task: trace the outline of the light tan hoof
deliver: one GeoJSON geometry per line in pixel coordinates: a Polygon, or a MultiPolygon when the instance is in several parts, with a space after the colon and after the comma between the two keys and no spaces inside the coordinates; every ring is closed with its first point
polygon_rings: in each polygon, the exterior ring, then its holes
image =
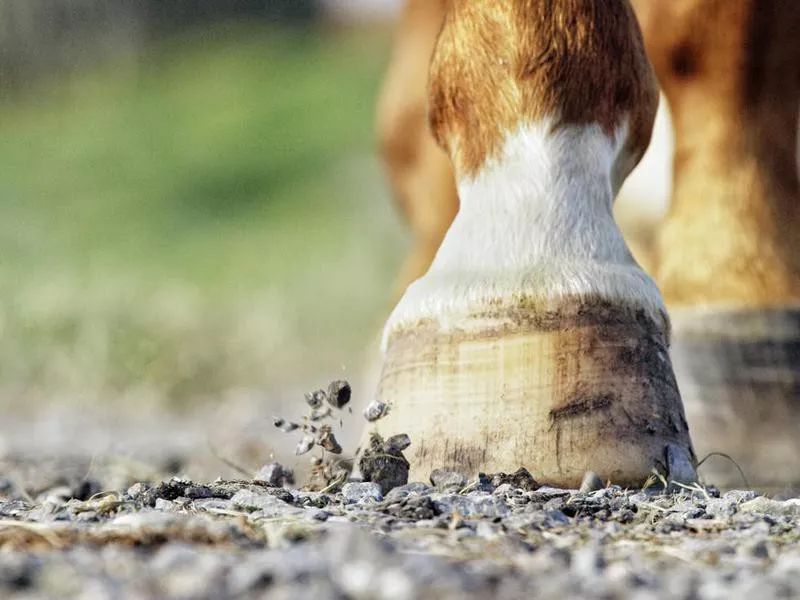
{"type": "Polygon", "coordinates": [[[693,479],[694,456],[664,337],[644,311],[625,310],[601,301],[589,303],[565,302],[560,307],[467,317],[443,330],[430,321],[393,332],[389,337],[378,397],[391,407],[388,416],[376,423],[381,434],[409,433],[413,445],[405,452],[411,464],[411,480],[426,480],[432,469],[446,467],[466,473],[511,471],[525,466],[539,483],[578,488],[586,471],[595,471],[602,480],[624,485],[640,485],[656,470],[669,478],[671,465],[683,464],[682,473],[673,473],[673,479],[693,479]]]}
{"type": "Polygon", "coordinates": [[[800,487],[800,307],[786,309],[710,310],[683,309],[671,311],[673,326],[672,356],[687,415],[700,459],[712,451],[728,454],[742,469],[746,483],[735,464],[722,456],[712,456],[700,467],[700,475],[707,482],[724,488],[752,486],[771,491],[789,487],[800,487]]]}

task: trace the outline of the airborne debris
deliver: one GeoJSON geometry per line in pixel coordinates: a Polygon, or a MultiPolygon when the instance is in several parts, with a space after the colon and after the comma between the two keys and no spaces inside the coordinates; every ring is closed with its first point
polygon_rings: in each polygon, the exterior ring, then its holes
{"type": "Polygon", "coordinates": [[[370,436],[368,445],[359,457],[358,465],[365,482],[374,482],[381,486],[381,490],[384,495],[394,488],[407,484],[410,466],[408,461],[398,448],[397,439],[402,437],[409,438],[404,433],[385,441],[378,433],[373,432],[370,436]]]}
{"type": "Polygon", "coordinates": [[[321,421],[333,415],[330,406],[324,406],[312,410],[308,417],[310,421],[315,422],[321,421]]]}
{"type": "Polygon", "coordinates": [[[283,467],[280,463],[275,462],[267,464],[262,467],[255,477],[256,481],[263,481],[275,487],[281,487],[294,484],[294,472],[290,469],[283,467]]]}
{"type": "Polygon", "coordinates": [[[337,455],[342,453],[343,449],[335,437],[331,429],[330,425],[323,425],[318,432],[315,443],[327,451],[337,455]]]}
{"type": "Polygon", "coordinates": [[[298,429],[300,425],[296,423],[287,421],[282,418],[277,417],[273,419],[273,425],[285,433],[289,433],[298,429]]]}
{"type": "Polygon", "coordinates": [[[410,446],[411,440],[407,434],[398,434],[387,439],[384,445],[388,452],[401,452],[410,446]]]}
{"type": "Polygon", "coordinates": [[[315,443],[315,437],[312,435],[306,434],[298,443],[295,450],[295,455],[302,455],[308,453],[313,447],[315,443]]]}
{"type": "Polygon", "coordinates": [[[351,398],[351,386],[347,381],[341,380],[336,380],[329,385],[327,393],[327,400],[331,406],[337,409],[341,409],[348,404],[351,398]]]}
{"type": "MultiPolygon", "coordinates": [[[[383,494],[396,487],[406,484],[408,480],[409,464],[402,452],[411,445],[411,438],[402,432],[385,440],[374,432],[365,451],[357,457],[358,470],[354,472],[354,459],[340,458],[345,452],[334,431],[336,423],[341,427],[344,410],[349,405],[352,395],[350,383],[344,380],[335,380],[328,385],[326,390],[320,389],[302,395],[308,410],[300,423],[277,416],[273,421],[275,427],[285,433],[299,432],[301,436],[295,447],[295,454],[299,456],[312,452],[316,446],[321,450],[321,455],[314,454],[310,458],[309,477],[305,488],[310,491],[336,492],[345,484],[358,478],[359,471],[365,482],[373,482],[380,486],[383,494]]],[[[376,399],[364,410],[364,417],[370,424],[389,414],[389,406],[376,399]]],[[[270,472],[270,479],[262,479],[270,483],[280,480],[279,474],[270,472]]]]}
{"type": "Polygon", "coordinates": [[[306,393],[305,396],[306,403],[313,409],[317,409],[321,407],[323,403],[327,400],[327,392],[323,390],[317,390],[317,391],[306,393]]]}
{"type": "Polygon", "coordinates": [[[388,405],[379,400],[373,400],[366,408],[364,411],[364,416],[367,421],[371,423],[376,421],[386,416],[389,411],[388,405]]]}

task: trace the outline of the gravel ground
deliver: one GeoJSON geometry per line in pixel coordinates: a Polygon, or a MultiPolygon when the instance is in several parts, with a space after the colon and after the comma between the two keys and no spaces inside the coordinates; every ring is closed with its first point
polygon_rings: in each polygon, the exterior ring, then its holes
{"type": "MultiPolygon", "coordinates": [[[[0,598],[84,598],[373,598],[391,600],[413,598],[617,598],[679,598],[800,597],[800,499],[759,496],[755,492],[681,488],[670,494],[607,487],[587,476],[583,491],[541,487],[526,472],[468,480],[462,474],[436,471],[430,483],[410,483],[384,492],[377,483],[350,482],[334,493],[310,492],[274,486],[263,479],[199,483],[176,477],[157,483],[139,483],[111,492],[121,480],[107,465],[95,464],[88,479],[86,465],[67,458],[36,465],[17,457],[0,460],[0,473],[15,473],[0,479],[0,598]]],[[[264,469],[259,477],[281,481],[279,468],[264,469]]]]}
{"type": "MultiPolygon", "coordinates": [[[[707,487],[670,486],[656,478],[648,490],[622,490],[588,473],[579,491],[541,487],[527,471],[480,476],[473,480],[460,473],[437,469],[426,483],[407,483],[408,464],[402,452],[414,442],[402,433],[384,440],[372,435],[354,462],[337,459],[353,441],[347,429],[358,430],[347,382],[339,381],[315,392],[280,411],[303,417],[269,419],[254,404],[226,405],[217,412],[196,415],[193,425],[155,412],[151,423],[128,419],[100,420],[85,411],[81,422],[60,413],[28,425],[5,416],[0,425],[0,598],[106,599],[339,598],[394,600],[421,598],[743,598],[758,593],[759,599],[800,597],[800,498],[788,492],[770,498],[752,491],[721,492],[707,487]],[[252,466],[256,456],[281,447],[303,456],[291,462],[296,475],[273,460],[245,479],[231,480],[232,473],[250,471],[209,452],[211,430],[214,440],[252,466]]],[[[381,418],[388,408],[373,401],[363,412],[368,421],[381,418]]]]}

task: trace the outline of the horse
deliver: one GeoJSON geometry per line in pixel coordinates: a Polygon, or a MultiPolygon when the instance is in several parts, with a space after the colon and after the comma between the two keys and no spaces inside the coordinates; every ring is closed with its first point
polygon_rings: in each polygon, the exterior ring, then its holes
{"type": "Polygon", "coordinates": [[[800,211],[796,137],[800,83],[800,4],[778,0],[617,0],[599,3],[576,0],[406,0],[378,109],[377,129],[390,183],[416,241],[398,277],[398,301],[384,332],[384,362],[377,398],[393,407],[379,429],[402,428],[416,440],[410,456],[416,474],[444,464],[464,471],[509,470],[524,464],[541,482],[574,486],[589,469],[619,484],[641,483],[655,470],[675,480],[693,481],[703,454],[729,455],[735,461],[706,463],[709,479],[721,486],[737,485],[741,466],[751,483],[777,488],[800,481],[800,211]],[[671,205],[649,251],[647,274],[635,260],[610,210],[619,187],[647,150],[659,96],[659,84],[672,112],[675,140],[671,205]]]}

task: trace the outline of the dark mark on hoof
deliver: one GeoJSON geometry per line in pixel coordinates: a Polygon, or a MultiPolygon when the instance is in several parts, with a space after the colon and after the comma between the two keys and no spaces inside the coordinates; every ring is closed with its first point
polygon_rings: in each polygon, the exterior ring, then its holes
{"type": "Polygon", "coordinates": [[[610,407],[614,401],[613,395],[609,394],[605,394],[593,397],[581,397],[572,400],[563,406],[559,408],[551,410],[549,414],[551,420],[555,423],[565,419],[569,419],[606,409],[610,407]]]}
{"type": "Polygon", "coordinates": [[[422,463],[431,462],[447,469],[472,475],[481,470],[486,463],[488,454],[488,447],[491,442],[488,438],[485,444],[471,444],[445,437],[434,441],[422,441],[413,452],[412,461],[422,463]]]}

